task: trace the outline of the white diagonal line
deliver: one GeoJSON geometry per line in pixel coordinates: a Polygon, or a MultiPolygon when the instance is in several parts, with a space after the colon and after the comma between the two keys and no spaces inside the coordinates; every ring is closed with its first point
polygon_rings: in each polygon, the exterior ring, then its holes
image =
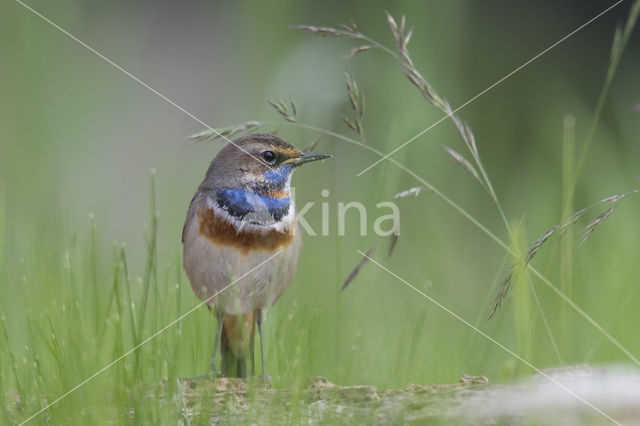
{"type": "Polygon", "coordinates": [[[253,155],[210,126],[158,91],[101,53],[85,43],[49,19],[20,0],[14,0],[19,4],[39,17],[43,20],[69,37],[73,40],[87,49],[114,67],[127,76],[131,78],[147,89],[202,125],[214,132],[220,137],[224,139],[260,163],[265,164],[262,160],[253,155]]]}
{"type": "Polygon", "coordinates": [[[366,172],[392,155],[445,120],[453,115],[460,110],[476,100],[521,70],[547,53],[554,48],[568,39],[623,2],[625,0],[618,0],[618,1],[586,22],[545,49],[501,78],[497,81],[474,96],[417,134],[357,174],[359,176],[366,172]]]}
{"type": "Polygon", "coordinates": [[[614,419],[592,404],[559,382],[555,379],[536,367],[528,361],[512,351],[508,348],[467,321],[463,318],[420,290],[379,263],[359,250],[355,250],[360,254],[397,279],[457,319],[490,341],[541,375],[548,379],[562,389],[597,412],[617,425],[621,425],[621,423],[614,419]]]}
{"type": "Polygon", "coordinates": [[[232,282],[216,293],[195,306],[147,338],[137,345],[102,368],[50,403],[46,405],[41,409],[19,424],[21,426],[27,423],[87,383],[120,361],[154,338],[161,334],[168,329],[192,313],[199,308],[208,303],[224,291],[245,277],[271,260],[283,251],[280,250],[237,279],[232,282]]]}

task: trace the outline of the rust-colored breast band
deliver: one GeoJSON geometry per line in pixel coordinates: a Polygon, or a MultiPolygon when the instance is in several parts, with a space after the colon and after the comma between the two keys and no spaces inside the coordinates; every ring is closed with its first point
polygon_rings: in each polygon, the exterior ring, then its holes
{"type": "Polygon", "coordinates": [[[272,198],[281,199],[286,198],[290,196],[290,191],[286,190],[282,190],[271,189],[260,193],[264,195],[272,198]]]}
{"type": "Polygon", "coordinates": [[[264,234],[256,232],[248,231],[237,232],[233,225],[227,221],[215,215],[214,211],[208,207],[200,210],[198,214],[199,226],[199,233],[209,239],[212,243],[223,246],[234,247],[240,250],[243,255],[247,255],[250,251],[254,250],[275,251],[281,248],[286,248],[293,241],[294,235],[294,227],[290,226],[289,230],[282,232],[275,230],[271,230],[264,234]]]}

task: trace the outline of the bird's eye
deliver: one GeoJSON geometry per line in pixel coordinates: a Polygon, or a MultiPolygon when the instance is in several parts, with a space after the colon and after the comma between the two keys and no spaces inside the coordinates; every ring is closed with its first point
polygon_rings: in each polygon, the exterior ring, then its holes
{"type": "Polygon", "coordinates": [[[268,163],[272,163],[275,161],[276,157],[275,153],[271,151],[264,151],[261,155],[264,160],[268,163]]]}

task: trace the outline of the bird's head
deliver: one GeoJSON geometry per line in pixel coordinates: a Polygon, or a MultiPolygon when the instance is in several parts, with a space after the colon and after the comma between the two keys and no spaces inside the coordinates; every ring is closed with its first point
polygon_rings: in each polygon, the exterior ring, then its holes
{"type": "Polygon", "coordinates": [[[288,192],[292,175],[296,168],[308,162],[330,158],[332,155],[303,152],[291,144],[274,135],[258,133],[239,138],[225,146],[213,160],[203,183],[212,188],[243,188],[262,194],[269,195],[280,192],[288,192]]]}

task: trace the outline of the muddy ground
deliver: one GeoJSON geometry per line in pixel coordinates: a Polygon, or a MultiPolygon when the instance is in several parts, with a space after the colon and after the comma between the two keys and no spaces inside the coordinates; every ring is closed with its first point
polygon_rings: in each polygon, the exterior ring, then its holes
{"type": "Polygon", "coordinates": [[[183,423],[302,424],[512,424],[594,425],[607,424],[640,424],[640,375],[638,371],[615,367],[597,368],[579,366],[545,371],[545,375],[536,375],[515,385],[492,384],[483,376],[464,376],[455,384],[411,384],[399,389],[380,390],[370,386],[340,386],[320,377],[310,377],[291,389],[276,390],[270,384],[259,379],[204,378],[182,379],[183,400],[177,402],[183,406],[183,423]]]}

